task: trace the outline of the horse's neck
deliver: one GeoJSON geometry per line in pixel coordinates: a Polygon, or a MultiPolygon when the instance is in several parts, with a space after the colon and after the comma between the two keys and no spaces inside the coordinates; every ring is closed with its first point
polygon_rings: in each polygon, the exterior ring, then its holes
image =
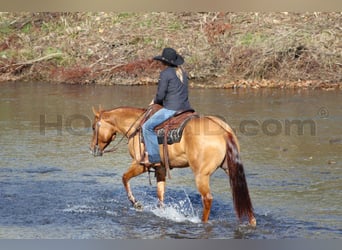
{"type": "Polygon", "coordinates": [[[120,133],[127,135],[129,132],[129,130],[132,130],[134,125],[142,115],[142,113],[145,111],[142,109],[127,107],[123,107],[121,108],[117,108],[110,111],[108,111],[108,121],[111,123],[118,129],[120,133]]]}

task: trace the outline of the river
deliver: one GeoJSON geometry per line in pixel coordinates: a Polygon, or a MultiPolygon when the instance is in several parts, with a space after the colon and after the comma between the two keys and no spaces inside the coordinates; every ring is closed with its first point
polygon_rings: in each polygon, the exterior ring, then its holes
{"type": "Polygon", "coordinates": [[[144,206],[144,211],[137,211],[131,207],[120,179],[130,163],[126,141],[122,143],[117,152],[94,158],[89,152],[91,136],[92,107],[100,104],[107,109],[122,106],[146,107],[153,97],[156,87],[58,85],[39,83],[2,83],[0,94],[0,136],[1,140],[0,163],[0,238],[12,238],[123,239],[145,238],[150,239],[182,238],[263,239],[305,238],[316,239],[342,238],[342,179],[342,91],[265,89],[256,90],[190,89],[190,101],[197,113],[217,115],[226,120],[236,131],[241,147],[241,155],[245,168],[246,176],[258,224],[254,230],[244,223],[238,224],[234,212],[228,179],[222,169],[215,172],[211,179],[211,186],[214,199],[209,223],[203,224],[200,220],[202,209],[201,200],[194,183],[193,175],[189,168],[171,170],[172,179],[168,180],[165,199],[166,205],[164,210],[156,207],[156,184],[152,174],[152,186],[146,173],[130,181],[136,197],[144,206]]]}

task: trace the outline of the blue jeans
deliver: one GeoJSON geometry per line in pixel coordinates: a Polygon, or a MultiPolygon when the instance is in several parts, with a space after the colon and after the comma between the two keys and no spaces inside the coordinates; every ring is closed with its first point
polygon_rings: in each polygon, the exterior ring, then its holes
{"type": "Polygon", "coordinates": [[[145,143],[146,150],[148,153],[149,157],[149,161],[152,163],[157,163],[161,162],[161,160],[159,152],[159,146],[157,136],[155,132],[154,133],[154,128],[169,118],[173,116],[176,112],[177,111],[170,110],[163,108],[158,111],[145,122],[142,127],[142,130],[145,143]]]}

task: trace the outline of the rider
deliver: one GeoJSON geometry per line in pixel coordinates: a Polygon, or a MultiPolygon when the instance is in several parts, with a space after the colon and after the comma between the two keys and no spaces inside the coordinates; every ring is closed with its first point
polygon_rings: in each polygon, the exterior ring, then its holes
{"type": "Polygon", "coordinates": [[[143,124],[142,129],[146,150],[144,157],[141,163],[147,167],[160,165],[161,160],[159,152],[159,147],[156,133],[154,132],[154,128],[166,120],[174,115],[177,111],[191,109],[188,97],[188,80],[186,72],[182,68],[181,66],[184,62],[183,57],[177,53],[173,48],[164,48],[161,56],[155,56],[153,59],[161,62],[164,67],[160,74],[158,85],[158,89],[155,97],[150,104],[159,104],[164,106],[152,116],[143,124]]]}

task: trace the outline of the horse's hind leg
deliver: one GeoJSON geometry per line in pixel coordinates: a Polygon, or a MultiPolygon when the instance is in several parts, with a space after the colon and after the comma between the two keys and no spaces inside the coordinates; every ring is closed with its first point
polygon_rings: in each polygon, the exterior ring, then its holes
{"type": "Polygon", "coordinates": [[[133,205],[133,206],[137,208],[141,208],[141,206],[136,200],[131,190],[129,182],[130,179],[139,175],[145,172],[146,172],[146,168],[143,166],[135,162],[133,162],[129,168],[123,175],[122,180],[128,196],[129,202],[130,200],[133,205]]]}
{"type": "Polygon", "coordinates": [[[213,198],[211,193],[210,190],[209,182],[210,180],[210,175],[204,174],[197,174],[195,179],[197,188],[201,195],[202,199],[203,209],[202,220],[203,222],[207,222],[209,218],[212,202],[213,198]]]}

